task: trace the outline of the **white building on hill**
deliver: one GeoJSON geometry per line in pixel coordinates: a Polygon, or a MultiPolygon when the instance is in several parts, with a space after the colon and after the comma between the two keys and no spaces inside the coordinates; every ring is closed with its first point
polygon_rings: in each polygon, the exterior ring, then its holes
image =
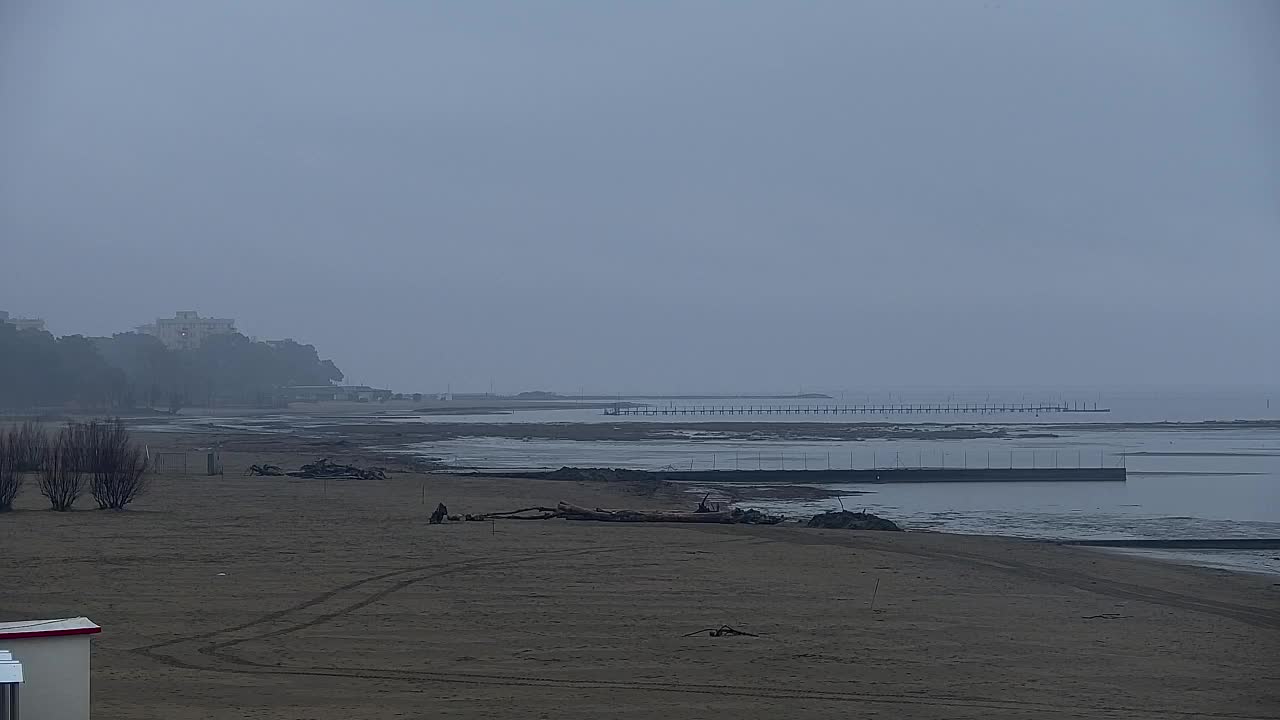
{"type": "Polygon", "coordinates": [[[6,323],[14,326],[19,330],[45,330],[45,320],[37,318],[27,318],[11,317],[8,311],[0,311],[0,323],[6,323]]]}
{"type": "Polygon", "coordinates": [[[200,317],[196,311],[178,311],[173,318],[158,318],[154,324],[139,326],[137,331],[158,337],[164,345],[172,349],[189,349],[197,347],[210,335],[235,333],[234,319],[200,317]]]}

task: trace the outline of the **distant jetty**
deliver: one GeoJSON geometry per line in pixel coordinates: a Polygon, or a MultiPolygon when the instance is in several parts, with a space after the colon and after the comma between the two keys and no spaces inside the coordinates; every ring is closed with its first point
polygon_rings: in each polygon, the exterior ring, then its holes
{"type": "Polygon", "coordinates": [[[728,484],[733,483],[772,484],[848,484],[1034,482],[1126,482],[1126,468],[1007,468],[975,469],[945,468],[896,468],[841,470],[637,470],[613,468],[563,467],[552,471],[488,471],[478,474],[493,477],[585,481],[656,480],[678,482],[728,484]]]}
{"type": "Polygon", "coordinates": [[[674,405],[662,406],[619,403],[604,409],[604,415],[623,416],[756,415],[942,415],[971,414],[986,415],[1072,413],[1109,413],[1109,409],[1081,403],[1019,404],[883,404],[861,405],[820,404],[810,405],[793,404],[777,405],[674,405]]]}

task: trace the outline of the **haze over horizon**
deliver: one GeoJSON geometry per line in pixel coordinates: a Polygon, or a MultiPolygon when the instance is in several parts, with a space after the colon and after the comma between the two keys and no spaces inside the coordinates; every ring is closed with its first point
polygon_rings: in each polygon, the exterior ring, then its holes
{"type": "Polygon", "coordinates": [[[405,390],[546,390],[598,392],[770,390],[918,385],[1280,385],[1280,4],[1263,0],[1210,3],[833,2],[577,3],[46,3],[29,0],[0,4],[0,311],[44,317],[54,334],[112,334],[184,309],[234,319],[244,334],[312,343],[354,380],[405,390]]]}

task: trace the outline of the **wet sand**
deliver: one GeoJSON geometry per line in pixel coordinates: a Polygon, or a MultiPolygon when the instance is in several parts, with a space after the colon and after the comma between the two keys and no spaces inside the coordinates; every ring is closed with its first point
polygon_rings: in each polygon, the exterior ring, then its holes
{"type": "MultiPolygon", "coordinates": [[[[347,448],[291,438],[237,436],[226,442],[226,477],[159,476],[152,494],[126,512],[47,513],[30,486],[19,501],[21,511],[0,517],[0,620],[84,614],[105,627],[93,644],[95,718],[259,718],[537,717],[738,718],[883,716],[921,718],[1255,718],[1280,716],[1280,590],[1270,578],[1171,565],[1044,543],[925,533],[863,533],[783,527],[594,524],[563,521],[425,524],[437,501],[459,513],[568,501],[590,506],[653,508],[683,506],[689,497],[668,485],[500,479],[398,472],[381,482],[244,477],[243,467],[263,460],[293,468],[324,450],[340,461],[373,461],[347,448]],[[760,636],[715,638],[688,633],[723,623],[760,636]]],[[[195,447],[208,439],[167,434],[148,437],[155,450],[195,447]]]]}

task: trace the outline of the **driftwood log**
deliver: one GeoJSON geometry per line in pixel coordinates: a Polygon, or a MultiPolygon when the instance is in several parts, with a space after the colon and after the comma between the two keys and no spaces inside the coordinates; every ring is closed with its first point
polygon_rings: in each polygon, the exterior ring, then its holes
{"type": "Polygon", "coordinates": [[[283,476],[285,473],[281,467],[267,463],[250,465],[246,472],[247,475],[264,476],[283,476]]]}
{"type": "Polygon", "coordinates": [[[650,522],[775,524],[782,521],[782,517],[768,515],[757,510],[695,511],[647,511],[624,509],[590,509],[561,501],[555,508],[537,506],[510,511],[466,515],[466,519],[476,521],[501,519],[526,520],[562,519],[584,521],[619,522],[650,522]]]}
{"type": "Polygon", "coordinates": [[[739,630],[728,625],[722,625],[716,628],[707,628],[688,633],[681,637],[690,637],[706,633],[711,637],[737,636],[754,637],[759,637],[759,635],[739,630]]]}
{"type": "Polygon", "coordinates": [[[573,520],[588,520],[610,522],[677,522],[722,523],[733,522],[731,511],[714,512],[662,511],[644,511],[624,509],[591,509],[561,502],[557,507],[560,516],[573,520]]]}

